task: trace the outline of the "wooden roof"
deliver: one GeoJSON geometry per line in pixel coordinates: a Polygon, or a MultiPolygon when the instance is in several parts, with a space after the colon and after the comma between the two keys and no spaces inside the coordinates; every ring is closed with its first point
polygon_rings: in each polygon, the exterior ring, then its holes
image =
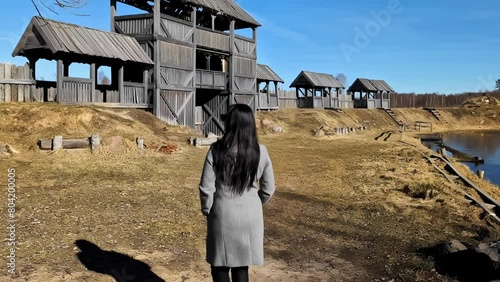
{"type": "Polygon", "coordinates": [[[325,88],[329,87],[334,88],[345,88],[334,76],[330,74],[318,73],[306,71],[301,71],[297,78],[293,81],[290,87],[316,87],[325,88]]]}
{"type": "MultiPolygon", "coordinates": [[[[202,7],[212,11],[215,14],[222,14],[230,17],[236,20],[235,28],[240,29],[238,28],[258,27],[262,25],[258,22],[233,0],[161,0],[162,2],[161,9],[162,13],[173,13],[174,15],[187,14],[191,12],[191,6],[202,7]]],[[[148,12],[153,13],[154,0],[117,0],[120,2],[127,4],[148,12]]],[[[229,29],[229,21],[224,21],[229,29]]]]}
{"type": "Polygon", "coordinates": [[[257,64],[257,80],[268,81],[272,81],[284,83],[284,82],[269,66],[261,64],[257,64]]]}
{"type": "Polygon", "coordinates": [[[222,13],[249,24],[256,27],[260,26],[262,25],[258,22],[243,9],[233,0],[183,0],[183,2],[191,3],[192,4],[210,9],[216,12],[222,13]]]}
{"type": "Polygon", "coordinates": [[[355,81],[350,87],[347,92],[355,92],[362,91],[373,92],[384,91],[391,92],[395,92],[393,88],[386,82],[383,80],[367,79],[363,78],[359,78],[355,80],[355,81]]]}
{"type": "Polygon", "coordinates": [[[128,36],[79,26],[72,24],[46,19],[36,16],[31,21],[12,54],[14,56],[25,56],[30,52],[43,54],[42,58],[53,59],[63,54],[75,56],[75,58],[98,59],[100,58],[152,65],[154,64],[141,47],[135,38],[128,36]]]}

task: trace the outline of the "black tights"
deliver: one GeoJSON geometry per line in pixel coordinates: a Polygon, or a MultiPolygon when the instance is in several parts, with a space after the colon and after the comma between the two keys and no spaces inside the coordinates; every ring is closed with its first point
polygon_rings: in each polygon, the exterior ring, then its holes
{"type": "Polygon", "coordinates": [[[248,266],[240,267],[235,267],[231,268],[227,267],[217,267],[211,266],[211,272],[213,280],[213,282],[230,282],[229,275],[229,270],[231,270],[231,274],[232,282],[247,282],[249,281],[248,274],[248,266]]]}

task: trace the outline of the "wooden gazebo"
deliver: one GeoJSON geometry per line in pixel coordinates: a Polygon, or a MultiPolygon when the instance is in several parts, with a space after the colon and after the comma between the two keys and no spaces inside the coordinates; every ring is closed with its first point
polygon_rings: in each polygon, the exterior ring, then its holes
{"type": "Polygon", "coordinates": [[[362,78],[357,78],[347,91],[349,95],[351,95],[354,102],[354,108],[366,108],[370,109],[381,108],[387,109],[390,108],[390,95],[394,93],[394,89],[388,84],[383,80],[368,79],[362,78]]]}
{"type": "Polygon", "coordinates": [[[257,85],[258,95],[257,106],[257,110],[275,110],[279,109],[279,102],[278,83],[284,83],[280,76],[275,73],[269,66],[261,64],[257,64],[257,85]],[[270,83],[274,83],[274,92],[270,88],[270,83]]]}
{"type": "MultiPolygon", "coordinates": [[[[153,63],[134,38],[127,36],[79,26],[38,17],[33,17],[31,21],[12,54],[14,56],[25,56],[29,61],[31,79],[35,80],[36,63],[38,59],[57,60],[57,79],[53,86],[57,88],[56,102],[81,104],[88,103],[98,104],[103,103],[110,106],[145,108],[152,107],[149,90],[149,76],[148,72],[152,67],[153,63]],[[69,76],[69,66],[73,63],[82,63],[90,65],[89,78],[75,78],[69,76]],[[101,66],[110,66],[112,71],[111,85],[97,85],[97,69],[101,66]]],[[[36,82],[43,87],[52,83],[36,82]]]]}
{"type": "Polygon", "coordinates": [[[339,100],[340,90],[345,88],[332,74],[316,73],[302,70],[295,80],[291,83],[290,87],[296,88],[297,102],[299,108],[320,108],[324,109],[331,108],[339,108],[340,106],[339,100]]]}

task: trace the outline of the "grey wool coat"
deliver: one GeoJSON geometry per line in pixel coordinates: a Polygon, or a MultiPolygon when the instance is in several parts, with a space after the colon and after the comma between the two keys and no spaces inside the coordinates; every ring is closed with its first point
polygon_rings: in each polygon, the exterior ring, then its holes
{"type": "Polygon", "coordinates": [[[232,193],[227,186],[216,179],[213,164],[212,149],[207,154],[199,187],[201,203],[201,211],[207,218],[206,261],[213,266],[235,267],[264,264],[264,258],[263,239],[264,235],[263,206],[275,192],[275,184],[272,164],[267,149],[264,145],[260,145],[260,159],[256,178],[258,182],[253,183],[252,187],[241,195],[232,193]]]}

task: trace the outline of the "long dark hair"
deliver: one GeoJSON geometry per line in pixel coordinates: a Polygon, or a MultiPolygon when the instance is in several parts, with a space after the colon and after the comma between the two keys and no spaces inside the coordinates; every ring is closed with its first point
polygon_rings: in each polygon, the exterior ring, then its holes
{"type": "Polygon", "coordinates": [[[255,180],[257,172],[260,156],[260,148],[258,142],[254,114],[252,110],[248,105],[242,104],[235,104],[230,106],[224,120],[225,128],[225,135],[213,145],[212,150],[216,178],[229,187],[233,193],[241,194],[252,185],[255,180]]]}

